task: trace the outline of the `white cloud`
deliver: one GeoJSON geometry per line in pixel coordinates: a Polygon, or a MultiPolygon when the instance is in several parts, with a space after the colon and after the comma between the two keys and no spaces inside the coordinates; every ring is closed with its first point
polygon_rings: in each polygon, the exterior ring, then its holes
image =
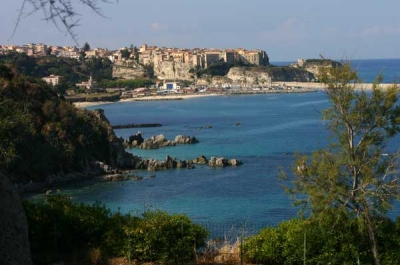
{"type": "Polygon", "coordinates": [[[167,24],[161,24],[157,22],[152,22],[150,26],[153,31],[157,31],[166,30],[169,28],[167,24]]]}
{"type": "Polygon", "coordinates": [[[280,25],[280,27],[286,29],[290,29],[297,26],[298,25],[304,25],[304,23],[303,23],[297,19],[295,18],[290,18],[284,22],[280,25]]]}

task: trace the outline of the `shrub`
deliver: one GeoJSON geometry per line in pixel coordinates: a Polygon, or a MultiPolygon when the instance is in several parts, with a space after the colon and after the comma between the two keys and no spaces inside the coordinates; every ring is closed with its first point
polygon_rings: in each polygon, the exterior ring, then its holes
{"type": "Polygon", "coordinates": [[[59,260],[68,260],[73,257],[90,261],[103,259],[105,257],[119,257],[123,256],[129,259],[147,262],[156,262],[164,264],[172,264],[194,262],[196,255],[195,251],[204,246],[208,233],[203,227],[193,223],[187,216],[175,214],[171,215],[161,211],[147,211],[140,217],[127,214],[113,213],[103,205],[96,203],[92,205],[86,205],[82,203],[72,203],[68,197],[57,195],[47,196],[44,201],[34,203],[25,201],[24,205],[27,215],[29,230],[32,257],[35,264],[49,263],[59,260]]]}

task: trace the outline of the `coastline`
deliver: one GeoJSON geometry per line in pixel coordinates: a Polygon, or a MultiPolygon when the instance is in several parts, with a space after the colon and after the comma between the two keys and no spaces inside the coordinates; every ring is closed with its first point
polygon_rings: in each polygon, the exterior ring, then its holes
{"type": "MultiPolygon", "coordinates": [[[[154,95],[132,98],[125,98],[118,101],[108,101],[86,102],[73,102],[74,106],[81,108],[100,105],[122,102],[143,101],[152,101],[175,100],[179,100],[195,98],[204,97],[216,96],[220,96],[234,94],[258,94],[281,93],[306,93],[313,92],[325,89],[326,87],[323,83],[307,82],[272,82],[272,87],[281,87],[283,86],[292,88],[293,89],[275,90],[268,90],[252,91],[250,90],[238,91],[238,93],[207,93],[185,94],[159,95],[154,95]],[[294,90],[298,88],[300,90],[294,90]]],[[[356,85],[356,89],[360,89],[372,90],[373,84],[371,83],[362,83],[356,85]]],[[[394,85],[392,84],[380,84],[379,86],[384,89],[394,85]]]]}
{"type": "Polygon", "coordinates": [[[185,94],[165,95],[149,96],[145,96],[138,98],[125,98],[115,102],[108,101],[90,102],[75,102],[73,103],[76,107],[81,108],[100,105],[115,103],[120,102],[144,101],[171,100],[176,100],[187,99],[203,97],[218,96],[220,95],[218,94],[213,93],[207,94],[209,93],[206,93],[202,94],[185,94]]]}

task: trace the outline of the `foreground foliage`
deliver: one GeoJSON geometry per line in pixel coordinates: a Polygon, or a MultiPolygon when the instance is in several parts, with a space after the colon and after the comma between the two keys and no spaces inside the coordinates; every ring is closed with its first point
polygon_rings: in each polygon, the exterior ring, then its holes
{"type": "MultiPolygon", "coordinates": [[[[394,137],[400,130],[400,107],[398,103],[399,89],[396,85],[383,89],[379,88],[379,77],[370,92],[363,89],[358,80],[357,74],[348,63],[341,67],[335,68],[320,68],[319,80],[327,85],[326,94],[332,106],[322,113],[327,129],[332,132],[331,144],[327,148],[316,151],[310,156],[298,156],[293,170],[294,176],[286,189],[293,197],[296,203],[302,205],[304,214],[310,213],[310,221],[323,222],[330,219],[336,219],[335,225],[354,225],[361,234],[368,236],[370,248],[375,264],[380,264],[380,257],[378,249],[378,234],[379,221],[385,218],[393,203],[399,196],[398,154],[397,150],[387,148],[388,140],[394,137]]],[[[283,179],[288,179],[288,175],[284,172],[283,179]]]]}
{"type": "Polygon", "coordinates": [[[204,246],[208,232],[200,226],[192,223],[190,219],[183,215],[175,214],[171,215],[161,211],[149,211],[137,216],[128,214],[113,213],[104,206],[98,203],[90,205],[72,203],[70,199],[64,196],[47,196],[45,201],[35,203],[25,201],[24,205],[27,215],[32,255],[33,260],[35,264],[48,264],[55,261],[62,260],[71,261],[71,259],[95,262],[103,261],[109,257],[123,256],[131,260],[136,260],[142,262],[156,262],[164,264],[180,264],[194,262],[196,255],[196,250],[204,246]]]}
{"type": "MultiPolygon", "coordinates": [[[[277,227],[271,227],[265,228],[255,235],[247,239],[243,247],[246,261],[255,264],[266,264],[299,265],[304,264],[304,258],[307,264],[370,264],[373,259],[373,255],[369,249],[369,237],[349,222],[345,225],[335,225],[335,219],[327,220],[324,223],[320,222],[312,222],[309,220],[294,219],[280,223],[277,227]]],[[[380,243],[378,247],[382,264],[400,264],[400,256],[398,252],[400,245],[400,218],[395,222],[389,219],[380,220],[377,231],[378,238],[380,243]]]]}

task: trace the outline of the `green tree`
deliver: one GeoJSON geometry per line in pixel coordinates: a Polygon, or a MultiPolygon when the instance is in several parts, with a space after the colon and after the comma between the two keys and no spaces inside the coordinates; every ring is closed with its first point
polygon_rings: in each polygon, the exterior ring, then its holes
{"type": "Polygon", "coordinates": [[[90,45],[86,42],[85,42],[82,49],[83,49],[84,52],[89,51],[91,49],[90,45]]]}
{"type": "Polygon", "coordinates": [[[86,54],[84,51],[82,51],[78,54],[80,54],[79,56],[79,60],[82,64],[83,63],[85,62],[86,54]]]}
{"type": "Polygon", "coordinates": [[[154,78],[154,65],[153,63],[149,63],[149,64],[144,65],[144,68],[146,72],[146,77],[150,78],[150,79],[154,78]]]}
{"type": "MultiPolygon", "coordinates": [[[[333,218],[341,218],[355,222],[361,231],[368,235],[375,264],[380,264],[377,237],[377,226],[380,220],[385,217],[399,193],[398,175],[396,171],[397,154],[386,155],[385,146],[387,141],[398,133],[400,129],[400,107],[398,103],[399,88],[394,85],[382,90],[378,84],[382,79],[378,77],[371,91],[365,91],[360,83],[356,72],[352,70],[349,64],[345,64],[341,67],[320,69],[319,78],[327,87],[326,94],[332,106],[323,112],[323,119],[326,123],[326,128],[332,132],[331,144],[327,148],[316,151],[310,156],[304,155],[298,156],[294,167],[290,185],[285,188],[294,198],[296,203],[304,205],[303,211],[310,211],[310,218],[318,220],[333,218]]],[[[283,172],[282,179],[288,179],[288,175],[283,172]]]]}
{"type": "Polygon", "coordinates": [[[137,63],[139,60],[139,51],[137,47],[135,46],[134,46],[132,51],[133,57],[134,55],[134,59],[137,63]]]}
{"type": "Polygon", "coordinates": [[[46,57],[47,56],[51,55],[52,51],[52,49],[53,48],[49,47],[45,50],[46,57]]]}
{"type": "Polygon", "coordinates": [[[125,59],[129,59],[129,58],[131,54],[131,52],[127,49],[126,48],[121,50],[120,49],[121,55],[121,57],[125,59]]]}

